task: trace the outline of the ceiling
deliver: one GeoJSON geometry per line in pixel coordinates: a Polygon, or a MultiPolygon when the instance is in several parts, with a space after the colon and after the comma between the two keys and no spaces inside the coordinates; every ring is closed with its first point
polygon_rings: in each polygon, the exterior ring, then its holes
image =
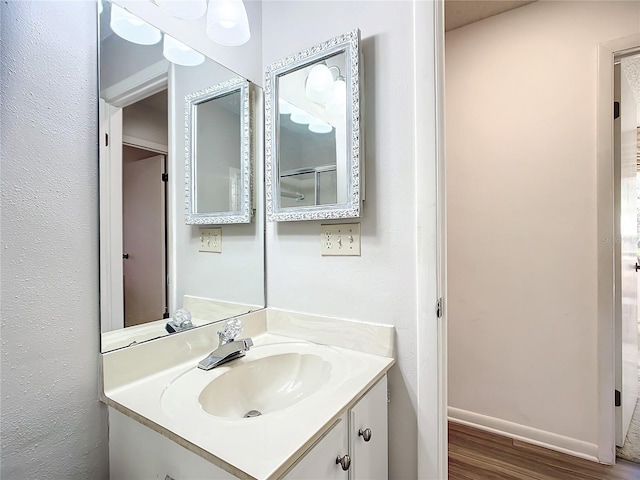
{"type": "Polygon", "coordinates": [[[449,31],[516,8],[532,3],[537,0],[445,0],[445,31],[449,31]]]}

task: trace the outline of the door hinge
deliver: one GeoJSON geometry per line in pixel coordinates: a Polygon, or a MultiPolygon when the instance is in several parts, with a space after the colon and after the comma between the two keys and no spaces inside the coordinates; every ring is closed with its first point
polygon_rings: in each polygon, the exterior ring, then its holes
{"type": "Polygon", "coordinates": [[[162,173],[162,181],[164,182],[168,182],[168,173],[162,173]]]}
{"type": "Polygon", "coordinates": [[[615,390],[615,405],[616,407],[620,407],[621,405],[621,393],[619,390],[615,390]]]}
{"type": "Polygon", "coordinates": [[[444,302],[444,301],[442,297],[440,297],[437,302],[436,310],[437,316],[437,318],[441,318],[443,316],[444,302]]]}
{"type": "Polygon", "coordinates": [[[620,102],[616,101],[614,103],[614,120],[620,117],[620,102]]]}
{"type": "Polygon", "coordinates": [[[109,147],[109,136],[106,132],[105,135],[105,146],[109,147]]]}

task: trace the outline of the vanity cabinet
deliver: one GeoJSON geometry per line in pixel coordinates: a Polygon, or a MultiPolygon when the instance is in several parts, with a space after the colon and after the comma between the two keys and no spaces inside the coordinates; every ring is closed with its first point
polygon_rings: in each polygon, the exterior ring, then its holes
{"type": "MultiPolygon", "coordinates": [[[[286,480],[388,480],[387,378],[386,374],[356,402],[354,406],[340,416],[325,434],[304,453],[282,478],[286,480]],[[338,457],[343,463],[336,463],[338,457]]],[[[192,480],[196,479],[219,480],[232,480],[234,476],[171,440],[110,407],[109,414],[110,476],[111,480],[138,479],[159,479],[192,480]]]]}
{"type": "Polygon", "coordinates": [[[291,470],[284,476],[285,480],[388,480],[388,434],[387,411],[387,375],[375,384],[349,411],[342,415],[325,435],[313,445],[291,470]],[[336,462],[337,458],[348,455],[348,460],[342,460],[342,464],[336,462]],[[343,471],[343,465],[349,467],[343,471]]]}
{"type": "Polygon", "coordinates": [[[114,409],[109,408],[109,456],[110,480],[132,480],[136,479],[161,480],[169,479],[178,480],[238,480],[234,476],[171,440],[114,409]]]}

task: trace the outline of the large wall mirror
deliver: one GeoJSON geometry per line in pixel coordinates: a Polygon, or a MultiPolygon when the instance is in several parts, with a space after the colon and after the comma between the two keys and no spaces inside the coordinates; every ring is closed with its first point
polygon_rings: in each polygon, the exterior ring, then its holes
{"type": "Polygon", "coordinates": [[[274,221],[316,220],[323,219],[360,217],[364,192],[363,159],[361,154],[360,117],[360,85],[359,31],[355,30],[272,64],[266,71],[265,97],[267,140],[265,177],[266,183],[266,204],[267,220],[274,221]]]}
{"type": "MultiPolygon", "coordinates": [[[[190,310],[195,327],[264,307],[264,230],[261,137],[250,137],[257,153],[245,164],[240,139],[246,130],[261,131],[260,116],[243,116],[249,107],[261,112],[262,90],[246,80],[253,70],[238,68],[260,57],[243,46],[235,50],[242,59],[235,59],[227,50],[211,45],[204,32],[204,21],[176,21],[151,1],[103,1],[100,15],[100,215],[101,327],[103,352],[132,345],[169,334],[165,327],[179,308],[190,310]],[[212,114],[206,105],[200,125],[209,141],[203,148],[203,155],[226,159],[220,170],[225,172],[225,206],[236,205],[238,211],[256,210],[251,222],[221,224],[221,252],[203,252],[201,225],[186,225],[185,200],[187,194],[185,168],[188,149],[185,126],[185,104],[194,93],[231,83],[242,86],[209,105],[217,111],[212,114]],[[123,15],[120,6],[157,29],[155,40],[142,44],[126,40],[111,28],[113,15],[123,15]],[[223,129],[237,131],[234,153],[214,140],[223,129]],[[255,191],[252,199],[242,207],[251,170],[254,174],[255,191]],[[175,40],[179,42],[178,49],[189,58],[179,60],[171,55],[175,40]],[[229,184],[236,184],[238,197],[235,201],[229,184]],[[215,115],[214,124],[206,125],[205,116],[215,115]],[[236,72],[227,67],[226,63],[233,64],[236,72]]],[[[215,181],[206,179],[197,185],[205,206],[215,181]]]]}

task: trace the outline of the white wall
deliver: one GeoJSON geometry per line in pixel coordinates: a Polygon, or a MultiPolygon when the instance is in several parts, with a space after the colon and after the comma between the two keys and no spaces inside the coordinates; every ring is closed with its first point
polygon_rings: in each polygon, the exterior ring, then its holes
{"type": "MultiPolygon", "coordinates": [[[[268,223],[266,232],[268,305],[294,311],[394,325],[397,333],[397,364],[390,373],[391,398],[389,419],[390,479],[417,479],[416,360],[417,353],[416,326],[417,311],[416,272],[416,204],[414,142],[414,82],[413,3],[409,1],[299,2],[266,1],[263,5],[263,66],[357,27],[361,30],[364,58],[365,150],[367,196],[361,221],[362,253],[361,257],[321,257],[320,252],[320,222],[268,223]]],[[[426,52],[434,46],[426,42],[419,47],[426,52]]],[[[433,27],[427,24],[420,27],[429,30],[433,27]]],[[[432,102],[423,108],[434,108],[432,102]]]]}
{"type": "MultiPolygon", "coordinates": [[[[199,252],[199,227],[195,225],[185,225],[185,184],[184,102],[186,96],[234,77],[234,73],[207,59],[204,64],[197,67],[172,66],[170,73],[169,98],[170,132],[176,132],[175,136],[170,136],[169,172],[170,184],[170,211],[173,254],[171,258],[170,276],[174,281],[174,285],[170,286],[170,304],[175,308],[181,307],[183,295],[199,296],[227,302],[264,306],[264,255],[263,214],[258,215],[251,224],[222,225],[222,254],[199,252]]],[[[262,205],[262,157],[261,142],[255,142],[255,161],[256,189],[254,193],[258,205],[262,205]]],[[[254,107],[259,110],[263,107],[259,103],[254,107]]]]}
{"type": "Polygon", "coordinates": [[[98,299],[97,88],[95,5],[90,2],[32,2],[10,1],[0,4],[2,38],[0,44],[2,110],[0,118],[2,125],[1,217],[2,345],[1,477],[15,479],[38,478],[108,478],[107,431],[106,407],[98,402],[99,314],[98,299]]]}
{"type": "Polygon", "coordinates": [[[449,382],[450,415],[480,424],[498,426],[509,434],[519,431],[526,437],[586,455],[597,455],[598,429],[597,275],[596,120],[597,45],[639,31],[640,6],[637,2],[537,2],[453,31],[446,34],[447,165],[449,382]]]}

